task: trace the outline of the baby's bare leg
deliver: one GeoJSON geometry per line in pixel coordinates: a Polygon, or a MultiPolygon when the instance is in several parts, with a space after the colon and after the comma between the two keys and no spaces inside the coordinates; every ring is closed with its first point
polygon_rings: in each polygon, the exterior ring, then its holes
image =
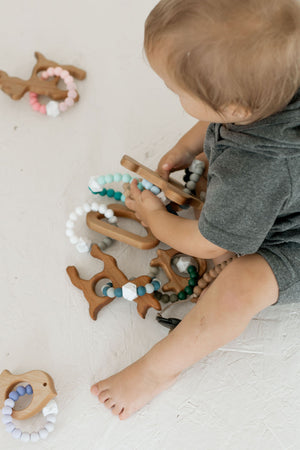
{"type": "Polygon", "coordinates": [[[235,260],[224,269],[215,281],[208,289],[195,306],[169,335],[153,347],[144,357],[117,374],[98,383],[91,388],[93,394],[97,395],[100,401],[121,419],[125,419],[149,402],[154,396],[171,385],[176,379],[180,372],[202,358],[235,338],[242,333],[253,316],[266,307],[276,302],[278,295],[278,286],[274,275],[266,261],[259,255],[255,254],[241,257],[235,260]]]}

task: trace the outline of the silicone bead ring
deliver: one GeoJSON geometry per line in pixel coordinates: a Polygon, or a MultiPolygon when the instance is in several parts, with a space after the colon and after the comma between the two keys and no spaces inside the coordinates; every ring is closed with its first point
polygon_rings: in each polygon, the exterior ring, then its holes
{"type": "Polygon", "coordinates": [[[49,67],[46,71],[42,72],[41,79],[46,80],[50,77],[58,76],[65,82],[68,92],[67,96],[64,101],[59,103],[55,101],[50,101],[47,105],[43,105],[39,103],[38,98],[38,94],[31,92],[29,94],[30,98],[30,102],[32,109],[46,115],[53,117],[57,117],[60,113],[65,111],[74,105],[74,100],[78,94],[76,89],[76,85],[73,78],[67,70],[64,70],[60,67],[49,67]]]}
{"type": "Polygon", "coordinates": [[[116,192],[112,189],[105,190],[104,186],[111,183],[116,182],[130,183],[133,178],[129,173],[124,174],[118,173],[114,173],[116,174],[112,174],[97,176],[92,176],[89,181],[88,187],[90,191],[94,194],[98,194],[102,196],[107,195],[123,202],[125,202],[125,195],[120,192],[116,192]]]}
{"type": "MultiPolygon", "coordinates": [[[[74,231],[75,223],[80,216],[91,211],[99,212],[99,213],[104,215],[108,220],[109,223],[117,224],[117,218],[115,215],[113,210],[107,208],[107,205],[103,204],[99,204],[95,202],[90,203],[84,203],[83,206],[79,206],[69,215],[69,219],[66,223],[66,234],[69,238],[70,242],[75,245],[78,252],[83,253],[89,252],[92,245],[92,243],[90,240],[86,240],[81,237],[76,236],[74,231]]],[[[114,241],[108,237],[103,239],[99,246],[103,251],[105,243],[106,248],[114,241]]]]}
{"type": "Polygon", "coordinates": [[[22,432],[21,428],[17,428],[12,419],[12,413],[16,402],[21,396],[34,394],[31,385],[25,386],[19,386],[14,390],[10,392],[8,397],[5,401],[2,410],[2,421],[5,426],[7,431],[11,434],[14,439],[19,440],[25,443],[30,442],[36,442],[42,439],[46,439],[50,432],[54,431],[54,423],[56,422],[57,406],[55,401],[53,400],[50,401],[43,410],[43,414],[46,420],[46,424],[39,430],[35,432],[30,433],[26,432],[22,432]]]}

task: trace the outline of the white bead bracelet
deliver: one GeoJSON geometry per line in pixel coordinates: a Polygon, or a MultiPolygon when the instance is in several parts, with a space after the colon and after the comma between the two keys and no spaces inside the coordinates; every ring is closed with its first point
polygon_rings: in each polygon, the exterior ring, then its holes
{"type": "Polygon", "coordinates": [[[31,385],[25,386],[19,386],[14,390],[10,392],[9,397],[5,400],[4,405],[2,409],[2,421],[4,424],[6,429],[12,436],[15,440],[20,440],[25,443],[30,442],[36,442],[42,439],[46,439],[50,432],[54,431],[54,424],[56,421],[56,417],[58,410],[55,400],[51,400],[43,409],[42,412],[46,420],[46,424],[37,431],[29,433],[28,432],[24,432],[19,428],[17,428],[12,419],[12,413],[15,406],[16,401],[22,396],[26,395],[32,395],[33,391],[31,385]]]}
{"type": "MultiPolygon", "coordinates": [[[[103,215],[107,218],[109,223],[116,224],[117,222],[117,218],[114,213],[113,209],[108,209],[106,204],[99,204],[95,202],[90,203],[84,203],[83,206],[79,206],[69,215],[69,219],[66,223],[66,234],[69,238],[70,242],[75,245],[76,248],[79,253],[85,253],[90,251],[92,245],[92,241],[77,236],[74,231],[75,223],[80,215],[81,216],[85,213],[92,211],[98,212],[103,215]]],[[[109,238],[104,238],[102,242],[98,246],[104,251],[104,246],[108,247],[114,241],[109,238]]]]}

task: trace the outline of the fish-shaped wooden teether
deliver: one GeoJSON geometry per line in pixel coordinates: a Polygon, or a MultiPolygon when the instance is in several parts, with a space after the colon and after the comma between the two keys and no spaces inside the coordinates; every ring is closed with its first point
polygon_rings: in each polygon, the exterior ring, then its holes
{"type": "Polygon", "coordinates": [[[0,408],[2,408],[6,399],[7,399],[9,394],[18,384],[22,383],[31,385],[33,390],[33,395],[31,403],[25,408],[21,410],[13,410],[12,417],[18,420],[21,420],[29,418],[40,412],[48,403],[51,400],[57,395],[53,380],[50,375],[43,371],[35,370],[23,374],[15,375],[7,370],[4,370],[0,375],[0,408]]]}

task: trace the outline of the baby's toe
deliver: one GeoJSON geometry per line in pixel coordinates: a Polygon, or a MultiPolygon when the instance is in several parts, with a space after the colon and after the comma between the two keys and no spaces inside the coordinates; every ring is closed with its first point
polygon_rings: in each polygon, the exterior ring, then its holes
{"type": "Polygon", "coordinates": [[[112,409],[112,413],[117,416],[120,414],[123,408],[123,406],[118,404],[116,404],[112,409]]]}
{"type": "Polygon", "coordinates": [[[128,418],[131,415],[128,409],[126,408],[122,408],[122,409],[119,415],[120,420],[124,420],[128,418]]]}
{"type": "Polygon", "coordinates": [[[110,394],[109,390],[105,390],[101,392],[100,393],[98,396],[99,401],[102,403],[103,403],[110,398],[110,394]]]}
{"type": "Polygon", "coordinates": [[[104,406],[109,409],[113,407],[114,405],[115,407],[115,402],[112,398],[108,398],[104,403],[104,406]]]}

